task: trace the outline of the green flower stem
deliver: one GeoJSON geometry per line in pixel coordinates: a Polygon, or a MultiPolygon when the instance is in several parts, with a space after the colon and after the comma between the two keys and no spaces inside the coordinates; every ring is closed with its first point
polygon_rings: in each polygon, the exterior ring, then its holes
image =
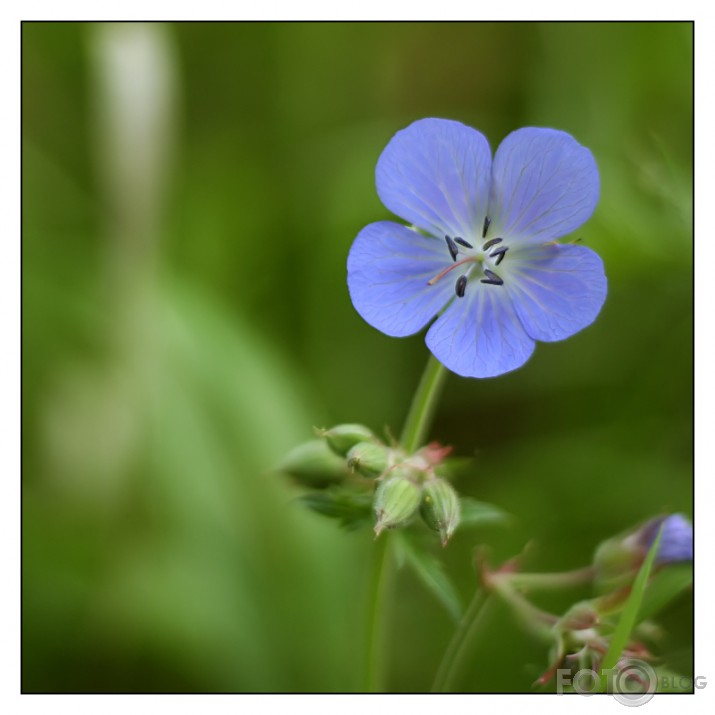
{"type": "Polygon", "coordinates": [[[472,644],[479,630],[480,625],[485,619],[485,612],[490,609],[489,599],[481,588],[477,590],[453,637],[449,644],[435,677],[432,688],[433,693],[451,692],[455,679],[462,670],[462,666],[466,657],[470,652],[472,644]]]}
{"type": "Polygon", "coordinates": [[[595,569],[590,566],[570,571],[554,573],[517,573],[500,575],[501,579],[507,579],[512,588],[535,590],[549,590],[573,587],[591,582],[595,575],[595,569]]]}
{"type": "Polygon", "coordinates": [[[409,455],[421,446],[426,437],[435,408],[440,395],[448,370],[431,354],[417,390],[414,396],[403,430],[401,438],[401,446],[409,455]]]}
{"type": "Polygon", "coordinates": [[[487,585],[490,591],[499,597],[509,605],[524,627],[535,636],[549,643],[553,641],[553,626],[558,621],[557,617],[538,608],[521,595],[513,586],[508,574],[491,574],[487,585]]]}
{"type": "MultiPolygon", "coordinates": [[[[373,575],[368,614],[368,635],[365,676],[366,692],[384,692],[385,682],[384,662],[386,613],[391,590],[393,558],[389,534],[383,534],[377,542],[373,568],[373,575]]],[[[411,405],[401,437],[401,446],[409,455],[421,446],[427,434],[430,423],[448,371],[431,354],[411,405]]]]}
{"type": "MultiPolygon", "coordinates": [[[[526,574],[514,573],[492,574],[485,585],[492,593],[510,606],[525,627],[533,634],[549,643],[553,641],[553,624],[557,621],[556,617],[535,607],[518,592],[518,588],[548,589],[570,587],[589,582],[593,577],[593,571],[591,567],[554,574],[526,574]]],[[[471,651],[471,645],[476,639],[482,624],[489,620],[484,614],[490,607],[489,603],[490,599],[482,589],[478,589],[448,647],[437,672],[432,688],[432,693],[451,692],[454,681],[463,669],[462,665],[471,651]]]]}
{"type": "Polygon", "coordinates": [[[373,576],[370,593],[366,674],[365,691],[375,693],[384,691],[384,667],[385,641],[384,637],[386,620],[387,596],[391,579],[390,569],[391,555],[389,546],[390,542],[390,534],[385,534],[377,540],[375,547],[373,570],[373,576]]]}

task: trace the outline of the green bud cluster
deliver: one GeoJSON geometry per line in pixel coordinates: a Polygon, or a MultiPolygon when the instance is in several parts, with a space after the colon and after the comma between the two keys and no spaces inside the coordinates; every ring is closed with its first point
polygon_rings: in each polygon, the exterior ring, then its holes
{"type": "Polygon", "coordinates": [[[354,505],[356,510],[369,499],[367,482],[349,478],[354,475],[378,481],[371,504],[376,518],[374,529],[377,536],[384,530],[406,526],[418,512],[428,527],[439,534],[442,544],[446,544],[459,524],[461,511],[459,497],[448,481],[436,475],[435,468],[449,450],[431,444],[409,456],[397,447],[384,445],[371,430],[361,424],[341,424],[328,429],[315,429],[318,438],[297,447],[284,458],[278,468],[306,486],[326,490],[312,495],[310,502],[319,513],[339,513],[345,518],[344,511],[354,505]],[[350,494],[360,499],[350,501],[350,494]],[[329,503],[332,510],[326,510],[325,503],[329,503]]]}

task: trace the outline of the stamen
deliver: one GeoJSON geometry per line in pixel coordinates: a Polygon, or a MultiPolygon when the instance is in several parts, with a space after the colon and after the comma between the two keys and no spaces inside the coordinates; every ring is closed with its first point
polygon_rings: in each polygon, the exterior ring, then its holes
{"type": "Polygon", "coordinates": [[[447,235],[445,235],[445,239],[451,256],[453,261],[455,261],[458,254],[458,249],[453,240],[447,235]]]}
{"type": "Polygon", "coordinates": [[[486,251],[491,247],[501,242],[502,242],[503,238],[493,238],[495,239],[491,239],[484,244],[483,249],[485,251],[486,251]]]}
{"type": "Polygon", "coordinates": [[[474,247],[468,242],[462,238],[458,237],[455,237],[454,241],[462,246],[470,249],[474,247]]]}
{"type": "Polygon", "coordinates": [[[464,297],[467,283],[467,275],[463,275],[458,278],[455,286],[456,294],[459,298],[464,297]]]}
{"type": "Polygon", "coordinates": [[[491,222],[491,219],[487,216],[485,216],[483,227],[482,237],[485,238],[489,227],[491,222]]]}
{"type": "Polygon", "coordinates": [[[488,269],[484,269],[484,272],[487,277],[486,279],[481,279],[480,283],[495,285],[500,286],[504,283],[502,279],[494,273],[488,269]]]}
{"type": "Polygon", "coordinates": [[[474,262],[474,258],[470,256],[463,259],[448,266],[437,274],[437,275],[427,282],[429,286],[433,285],[451,271],[459,266],[464,265],[470,262],[474,262]]]}
{"type": "Polygon", "coordinates": [[[507,247],[502,247],[490,254],[490,257],[495,258],[496,256],[496,260],[495,264],[498,266],[500,264],[509,248],[507,247]]]}

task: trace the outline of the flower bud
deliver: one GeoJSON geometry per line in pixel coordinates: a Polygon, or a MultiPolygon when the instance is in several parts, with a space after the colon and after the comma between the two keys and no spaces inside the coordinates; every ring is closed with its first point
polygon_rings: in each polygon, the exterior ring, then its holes
{"type": "Polygon", "coordinates": [[[363,442],[376,442],[377,440],[374,434],[367,427],[357,424],[341,424],[333,427],[327,430],[316,430],[317,434],[325,439],[329,447],[338,455],[343,457],[357,444],[363,442]]]}
{"type": "Polygon", "coordinates": [[[383,445],[371,442],[360,442],[351,449],[347,455],[347,462],[348,466],[352,471],[356,471],[363,476],[370,478],[379,476],[386,471],[390,463],[391,450],[383,445]]]}
{"type": "Polygon", "coordinates": [[[312,440],[296,447],[287,454],[278,466],[278,470],[292,477],[300,483],[306,486],[321,488],[339,482],[346,476],[345,463],[329,449],[323,440],[312,440]]]}
{"type": "Polygon", "coordinates": [[[662,534],[655,560],[656,565],[664,565],[681,561],[691,561],[693,557],[693,532],[691,523],[680,513],[668,516],[661,516],[650,520],[636,529],[603,542],[597,549],[594,559],[594,565],[598,574],[598,579],[601,584],[610,588],[626,585],[632,578],[642,563],[662,526],[662,534]]]}
{"type": "Polygon", "coordinates": [[[445,546],[459,524],[461,511],[459,497],[451,485],[444,479],[431,479],[424,484],[420,513],[427,526],[440,533],[442,545],[445,546]]]}
{"type": "Polygon", "coordinates": [[[643,525],[638,533],[638,542],[645,550],[649,550],[662,526],[662,533],[655,561],[657,565],[693,560],[693,526],[682,514],[674,514],[669,516],[663,516],[655,518],[643,525]]]}
{"type": "Polygon", "coordinates": [[[406,523],[415,513],[419,507],[421,494],[421,487],[411,480],[394,475],[379,483],[375,494],[374,507],[377,518],[377,522],[374,529],[377,537],[384,529],[397,527],[406,523]]]}

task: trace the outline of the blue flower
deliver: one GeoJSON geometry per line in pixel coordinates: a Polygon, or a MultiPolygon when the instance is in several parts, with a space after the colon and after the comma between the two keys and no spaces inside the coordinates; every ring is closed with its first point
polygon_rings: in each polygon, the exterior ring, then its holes
{"type": "Polygon", "coordinates": [[[646,523],[638,532],[638,540],[643,549],[650,549],[662,524],[662,532],[661,539],[656,557],[656,563],[660,565],[684,561],[693,561],[693,527],[689,520],[679,513],[667,516],[657,517],[646,523]]]}
{"type": "Polygon", "coordinates": [[[466,377],[490,377],[516,369],[529,360],[537,340],[551,342],[567,338],[594,322],[604,302],[608,288],[602,261],[594,251],[580,245],[558,244],[555,240],[575,230],[591,216],[599,197],[599,174],[591,152],[564,132],[543,128],[522,128],[507,136],[492,159],[488,142],[481,133],[456,121],[423,118],[397,133],[383,151],[376,168],[377,193],[385,206],[412,226],[383,221],[367,225],[356,237],[348,258],[348,287],[354,307],[369,324],[388,335],[401,338],[418,332],[439,315],[426,334],[426,342],[433,355],[452,371],[466,377]]]}

